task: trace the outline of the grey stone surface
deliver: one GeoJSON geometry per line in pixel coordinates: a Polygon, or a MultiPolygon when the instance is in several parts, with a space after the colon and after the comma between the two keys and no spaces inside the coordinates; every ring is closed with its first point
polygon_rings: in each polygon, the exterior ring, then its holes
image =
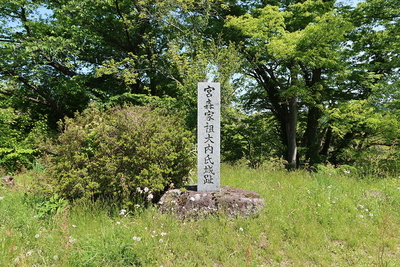
{"type": "Polygon", "coordinates": [[[246,217],[257,213],[263,209],[265,205],[264,199],[257,192],[225,186],[221,186],[219,191],[197,191],[197,186],[190,186],[185,189],[175,189],[167,191],[161,198],[159,202],[159,207],[162,212],[174,214],[182,219],[189,218],[203,218],[210,215],[233,217],[242,216],[246,217]]]}
{"type": "Polygon", "coordinates": [[[197,151],[198,155],[198,181],[199,191],[218,191],[220,188],[220,83],[214,83],[202,82],[198,84],[198,125],[197,129],[198,141],[198,147],[197,151]]]}

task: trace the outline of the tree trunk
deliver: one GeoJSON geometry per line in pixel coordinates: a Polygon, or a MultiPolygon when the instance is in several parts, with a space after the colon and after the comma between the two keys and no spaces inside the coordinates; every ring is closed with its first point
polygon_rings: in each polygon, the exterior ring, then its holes
{"type": "Polygon", "coordinates": [[[333,135],[333,131],[331,127],[327,127],[329,128],[326,130],[324,143],[320,152],[320,155],[326,158],[327,158],[329,149],[331,144],[333,135]]]}
{"type": "Polygon", "coordinates": [[[297,168],[297,160],[296,162],[297,154],[297,142],[296,138],[297,126],[297,120],[298,114],[296,97],[293,97],[288,100],[288,118],[286,123],[287,135],[287,158],[288,164],[287,168],[290,170],[297,168]]]}
{"type": "Polygon", "coordinates": [[[312,106],[309,110],[307,119],[307,123],[306,130],[304,134],[304,144],[306,148],[306,161],[312,166],[316,164],[321,162],[319,151],[320,153],[320,145],[321,141],[320,130],[319,120],[322,115],[321,109],[316,106],[312,106]]]}

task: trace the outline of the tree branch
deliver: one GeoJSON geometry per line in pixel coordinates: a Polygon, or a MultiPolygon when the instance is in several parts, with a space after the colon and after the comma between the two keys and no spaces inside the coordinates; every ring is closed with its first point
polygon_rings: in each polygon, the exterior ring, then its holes
{"type": "MultiPolygon", "coordinates": [[[[43,91],[34,85],[30,83],[27,79],[19,75],[17,75],[13,72],[9,70],[5,70],[4,72],[13,77],[14,77],[21,82],[26,86],[31,89],[37,93],[47,101],[45,102],[38,102],[39,100],[25,96],[17,95],[19,94],[13,94],[16,96],[23,97],[21,98],[27,99],[36,103],[40,103],[49,106],[58,113],[61,117],[65,117],[65,114],[59,106],[43,91]]],[[[4,90],[2,93],[4,94],[4,90]]],[[[1,68],[0,71],[2,71],[1,68]]]]}

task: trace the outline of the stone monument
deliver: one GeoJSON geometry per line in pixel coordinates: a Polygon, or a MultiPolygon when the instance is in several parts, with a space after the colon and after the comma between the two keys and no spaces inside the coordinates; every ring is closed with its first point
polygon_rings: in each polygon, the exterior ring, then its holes
{"type": "Polygon", "coordinates": [[[219,191],[220,187],[220,83],[215,83],[202,82],[198,84],[198,126],[197,130],[198,144],[197,148],[198,154],[198,178],[197,191],[219,191]]]}
{"type": "Polygon", "coordinates": [[[220,185],[220,83],[202,82],[198,84],[198,144],[197,148],[198,152],[198,184],[194,186],[186,186],[186,188],[176,189],[172,189],[166,192],[161,198],[159,202],[161,212],[176,214],[181,219],[191,218],[202,218],[211,215],[234,217],[239,216],[249,216],[257,213],[264,208],[265,201],[257,192],[235,188],[220,185]]]}

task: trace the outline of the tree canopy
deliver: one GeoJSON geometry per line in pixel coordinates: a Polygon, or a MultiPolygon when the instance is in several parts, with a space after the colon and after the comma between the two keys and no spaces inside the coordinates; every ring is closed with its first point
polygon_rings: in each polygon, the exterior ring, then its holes
{"type": "Polygon", "coordinates": [[[58,121],[84,110],[92,101],[101,106],[111,106],[125,103],[161,105],[184,116],[188,129],[195,131],[196,107],[196,83],[204,80],[221,82],[223,105],[222,115],[223,153],[224,160],[235,161],[245,157],[254,167],[270,157],[283,157],[288,163],[288,169],[303,166],[315,166],[321,163],[346,164],[358,164],[372,154],[379,155],[380,164],[389,158],[395,167],[398,161],[399,117],[399,55],[400,49],[399,0],[365,0],[352,5],[342,1],[324,0],[217,0],[213,1],[153,0],[43,0],[39,1],[19,0],[1,1],[0,16],[0,78],[1,138],[5,140],[0,157],[4,158],[20,144],[28,143],[20,149],[30,149],[32,158],[36,155],[30,137],[52,130],[56,130],[58,121]]]}

